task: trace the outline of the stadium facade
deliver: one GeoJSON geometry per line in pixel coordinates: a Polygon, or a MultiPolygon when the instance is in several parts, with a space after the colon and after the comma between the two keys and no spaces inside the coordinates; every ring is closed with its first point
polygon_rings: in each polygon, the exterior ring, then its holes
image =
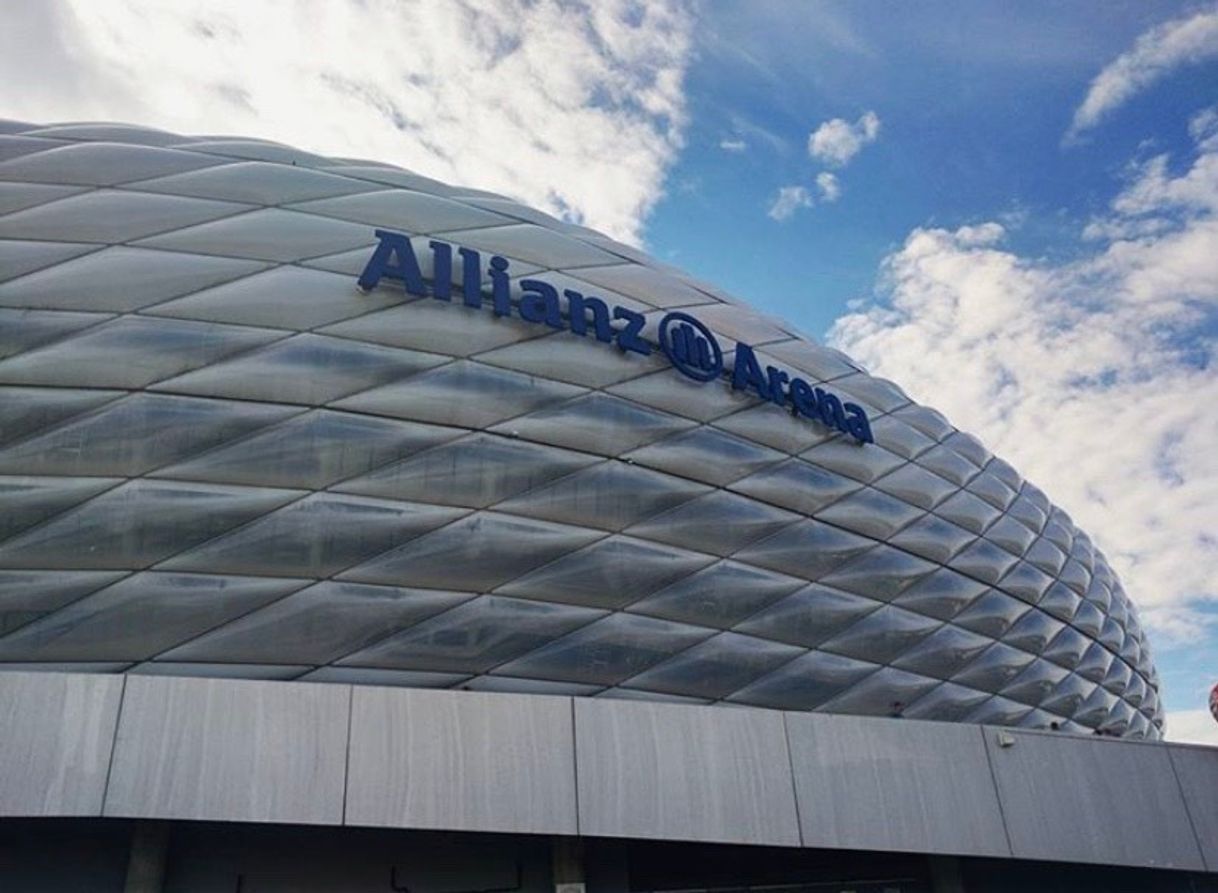
{"type": "Polygon", "coordinates": [[[417,893],[505,893],[571,884],[608,891],[777,888],[877,890],[1020,889],[1065,878],[1071,888],[1202,889],[1218,866],[1218,751],[1163,745],[1158,679],[1136,611],[1102,554],[1044,494],[974,438],[840,353],[631,247],[495,195],[440,183],[384,164],[325,158],[263,141],[173,134],[120,125],[0,125],[0,686],[0,889],[413,890],[417,893]]]}

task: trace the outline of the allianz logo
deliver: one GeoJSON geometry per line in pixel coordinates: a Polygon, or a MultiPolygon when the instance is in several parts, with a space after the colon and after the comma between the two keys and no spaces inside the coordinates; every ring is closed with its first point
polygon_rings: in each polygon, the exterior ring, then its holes
{"type": "Polygon", "coordinates": [[[544,279],[527,278],[519,280],[520,297],[513,303],[510,279],[510,260],[494,254],[483,263],[481,252],[441,241],[428,241],[434,273],[429,287],[408,234],[378,229],[374,232],[379,240],[357,282],[361,292],[369,292],[386,279],[399,281],[409,294],[452,302],[454,263],[460,263],[460,289],[463,305],[477,309],[484,308],[483,280],[489,280],[489,302],[495,316],[513,317],[617,346],[623,352],[649,356],[657,346],[677,371],[698,382],[708,382],[728,378],[733,389],[747,391],[790,411],[793,415],[839,430],[861,443],[875,442],[865,409],[772,364],[763,368],[752,347],[736,340],[730,370],[717,336],[697,318],[679,311],[670,312],[660,319],[656,345],[642,335],[647,322],[645,315],[629,308],[608,305],[603,299],[570,289],[559,290],[544,279]]]}

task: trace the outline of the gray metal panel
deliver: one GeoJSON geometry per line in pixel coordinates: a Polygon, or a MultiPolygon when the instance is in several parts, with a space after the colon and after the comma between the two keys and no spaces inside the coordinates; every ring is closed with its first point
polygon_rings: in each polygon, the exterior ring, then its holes
{"type": "Polygon", "coordinates": [[[543,696],[362,688],[354,691],[346,815],[346,824],[524,833],[576,834],[575,751],[570,698],[543,696]]]}
{"type": "Polygon", "coordinates": [[[1015,731],[986,726],[986,739],[1014,857],[1164,868],[1203,869],[1203,863],[1166,747],[1048,733],[1015,731]],[[1004,748],[999,742],[1000,735],[1013,744],[1004,748]]]}
{"type": "Polygon", "coordinates": [[[800,843],[788,754],[781,713],[627,701],[575,699],[576,742],[581,833],[590,836],[632,837],[796,846],[800,843]]]}
{"type": "Polygon", "coordinates": [[[104,815],[341,825],[350,691],[347,686],[213,679],[130,676],[127,680],[104,815]]]}
{"type": "Polygon", "coordinates": [[[1206,865],[1210,871],[1218,871],[1218,748],[1193,746],[1169,746],[1168,750],[1195,830],[1206,865]]]}
{"type": "Polygon", "coordinates": [[[72,675],[53,673],[4,673],[0,675],[0,816],[100,816],[123,685],[120,676],[72,675]]]}
{"type": "Polygon", "coordinates": [[[941,723],[789,713],[786,718],[794,774],[803,844],[811,847],[945,853],[964,855],[1009,856],[1010,852],[980,727],[941,723]]]}

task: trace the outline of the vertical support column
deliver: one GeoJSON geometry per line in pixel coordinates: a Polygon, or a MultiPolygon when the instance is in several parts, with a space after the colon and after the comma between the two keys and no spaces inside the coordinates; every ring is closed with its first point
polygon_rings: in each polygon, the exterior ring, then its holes
{"type": "Polygon", "coordinates": [[[959,859],[952,856],[928,856],[933,893],[964,893],[965,889],[963,884],[959,859]]]}
{"type": "Polygon", "coordinates": [[[170,826],[167,822],[145,821],[136,821],[134,826],[124,893],[162,893],[166,866],[170,826]]]}
{"type": "Polygon", "coordinates": [[[554,893],[586,893],[582,841],[575,837],[558,836],[552,839],[552,870],[554,893]]]}

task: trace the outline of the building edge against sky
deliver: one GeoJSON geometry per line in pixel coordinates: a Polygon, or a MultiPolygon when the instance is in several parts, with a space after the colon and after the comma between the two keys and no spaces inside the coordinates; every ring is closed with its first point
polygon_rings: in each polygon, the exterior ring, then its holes
{"type": "MultiPolygon", "coordinates": [[[[0,700],[22,727],[0,781],[0,814],[98,817],[62,827],[66,840],[113,819],[359,825],[888,852],[1206,870],[1218,822],[1190,792],[1218,777],[1211,752],[999,728],[1157,739],[1163,727],[1157,677],[1135,609],[1100,552],[1045,495],[971,436],[842,355],[629,247],[496,196],[446,185],[370,161],[321,158],[265,141],[178,135],[117,124],[0,125],[0,489],[0,671],[0,700]],[[426,763],[466,746],[494,751],[518,734],[500,776],[510,821],[470,767],[426,763]],[[909,791],[894,780],[851,817],[840,812],[875,768],[895,759],[916,777],[909,791]],[[1060,790],[1079,792],[1072,822],[1054,829],[1037,817],[1060,790]],[[572,769],[556,790],[526,758],[564,741],[553,760],[572,769]],[[388,801],[352,810],[388,783],[388,801]],[[965,801],[985,812],[959,827],[965,801]],[[734,793],[725,765],[745,773],[734,793]],[[685,770],[693,787],[666,789],[685,770]]],[[[506,878],[468,879],[467,889],[525,889],[525,860],[504,857],[506,878]]],[[[948,882],[927,867],[877,860],[915,890],[948,882]]],[[[144,847],[164,868],[166,842],[138,824],[132,866],[144,847]]],[[[617,888],[689,886],[643,872],[617,888]]],[[[794,879],[846,868],[783,861],[794,879]]],[[[556,849],[551,880],[568,870],[556,849]]]]}

